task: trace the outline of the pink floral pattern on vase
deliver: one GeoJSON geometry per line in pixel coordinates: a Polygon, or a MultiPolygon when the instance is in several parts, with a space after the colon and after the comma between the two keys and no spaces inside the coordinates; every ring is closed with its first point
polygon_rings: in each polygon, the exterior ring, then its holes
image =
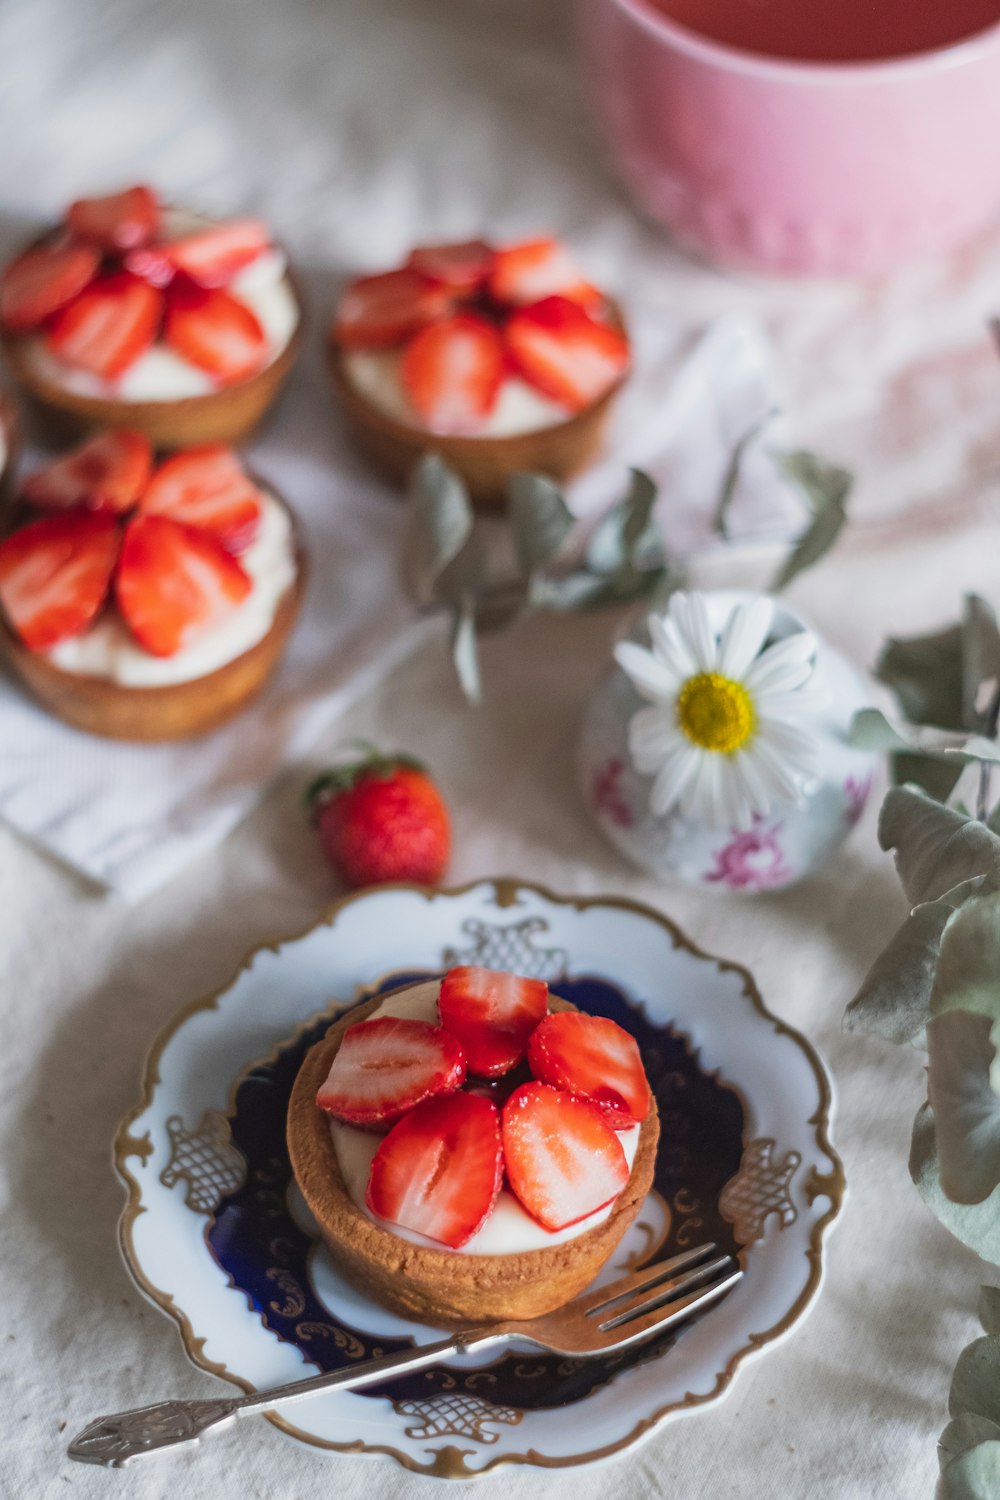
{"type": "Polygon", "coordinates": [[[613,758],[595,772],[592,788],[592,796],[595,807],[611,821],[621,827],[633,827],[634,817],[621,789],[621,778],[625,769],[625,762],[620,758],[613,758]]]}
{"type": "Polygon", "coordinates": [[[793,880],[793,871],[786,861],[784,853],[778,840],[781,824],[766,829],[761,826],[763,821],[758,815],[751,829],[741,832],[734,831],[730,842],[714,854],[715,865],[703,878],[710,883],[720,883],[733,890],[764,891],[782,886],[793,880]]]}
{"type": "Polygon", "coordinates": [[[849,827],[853,828],[859,821],[863,814],[873,783],[873,777],[870,773],[862,777],[847,776],[842,789],[848,801],[844,816],[849,827]]]}

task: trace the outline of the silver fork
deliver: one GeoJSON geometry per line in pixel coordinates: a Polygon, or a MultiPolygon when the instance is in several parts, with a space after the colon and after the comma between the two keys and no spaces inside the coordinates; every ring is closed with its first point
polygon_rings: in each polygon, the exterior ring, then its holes
{"type": "Polygon", "coordinates": [[[455,1333],[442,1341],[371,1360],[367,1363],[240,1396],[198,1400],[169,1400],[95,1419],[70,1442],[67,1452],[71,1459],[116,1468],[161,1449],[197,1442],[205,1432],[227,1426],[243,1415],[266,1411],[336,1389],[356,1389],[432,1365],[451,1355],[469,1353],[515,1340],[527,1342],[545,1352],[580,1358],[604,1355],[652,1337],[719,1299],[744,1273],[732,1257],[717,1254],[714,1244],[704,1244],[584,1294],[554,1312],[529,1320],[495,1323],[455,1333]]]}

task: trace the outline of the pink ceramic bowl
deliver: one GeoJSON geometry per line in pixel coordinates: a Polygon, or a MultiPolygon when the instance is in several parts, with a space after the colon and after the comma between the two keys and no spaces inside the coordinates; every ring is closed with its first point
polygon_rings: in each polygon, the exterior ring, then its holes
{"type": "Polygon", "coordinates": [[[825,64],[765,58],[709,41],[671,21],[642,0],[576,0],[584,58],[597,108],[622,174],[641,207],[666,226],[682,247],[722,264],[778,272],[844,275],[871,274],[952,246],[1000,214],[1000,176],[995,149],[1000,136],[1000,25],[946,48],[886,62],[825,64]]]}

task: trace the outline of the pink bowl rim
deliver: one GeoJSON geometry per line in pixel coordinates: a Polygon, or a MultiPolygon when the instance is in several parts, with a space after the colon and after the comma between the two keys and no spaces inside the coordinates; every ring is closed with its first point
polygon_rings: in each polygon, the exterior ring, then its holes
{"type": "Polygon", "coordinates": [[[853,85],[905,80],[915,75],[932,75],[965,66],[1000,48],[1000,20],[988,27],[942,47],[892,58],[845,62],[819,62],[783,58],[754,53],[707,38],[667,16],[644,0],[598,0],[598,2],[616,6],[661,41],[701,62],[737,73],[789,82],[853,85]]]}

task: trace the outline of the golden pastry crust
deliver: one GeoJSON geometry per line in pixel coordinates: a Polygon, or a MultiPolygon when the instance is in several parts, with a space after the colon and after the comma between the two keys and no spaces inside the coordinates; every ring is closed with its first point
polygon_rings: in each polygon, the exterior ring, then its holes
{"type": "Polygon", "coordinates": [[[105,738],[145,742],[160,742],[193,738],[216,729],[244,710],[261,692],[280,661],[297,618],[306,589],[308,566],[300,531],[291,508],[269,483],[266,491],[288,510],[293,522],[296,577],[280,601],[268,633],[251,648],[209,674],[185,682],[153,687],[125,686],[103,678],[70,672],[58,667],[45,654],[28,649],[0,614],[0,655],[7,660],[30,691],[51,712],[74,727],[105,738]]]}
{"type": "MultiPolygon", "coordinates": [[[[328,367],[335,394],[357,447],[378,470],[400,486],[405,485],[421,455],[433,450],[461,475],[478,510],[497,512],[506,509],[506,480],[517,471],[539,472],[562,482],[589,464],[598,450],[613,401],[628,375],[628,370],[601,397],[580,412],[544,428],[505,436],[463,436],[441,435],[401,422],[385,413],[360,392],[347,375],[344,352],[334,340],[328,342],[328,367]]],[[[609,303],[612,326],[624,331],[624,322],[616,304],[609,303]]]]}
{"type": "MultiPolygon", "coordinates": [[[[12,377],[29,403],[41,436],[52,446],[60,446],[105,427],[125,427],[143,432],[157,449],[175,449],[214,443],[237,445],[246,440],[276,399],[297,358],[303,341],[304,312],[301,291],[291,267],[286,271],[299,311],[299,320],[286,347],[267,366],[246,379],[199,396],[163,401],[139,402],[81,395],[36,372],[25,353],[30,336],[0,331],[0,348],[12,377]]],[[[39,236],[25,251],[46,242],[52,234],[39,236]]]]}
{"type": "MultiPolygon", "coordinates": [[[[419,1246],[382,1228],[354,1204],[345,1187],[327,1117],[314,1101],[348,1027],[368,1018],[388,997],[381,995],[340,1019],[308,1053],[297,1077],[289,1104],[287,1138],[294,1174],[324,1239],[339,1266],[372,1298],[406,1317],[447,1326],[537,1316],[564,1304],[586,1287],[610,1257],[639,1210],[652,1184],[659,1131],[655,1100],[642,1127],[630,1177],[607,1220],[575,1238],[547,1248],[506,1255],[470,1255],[419,1246]]],[[[550,1011],[574,1009],[567,1001],[550,996],[550,1011]]]]}

